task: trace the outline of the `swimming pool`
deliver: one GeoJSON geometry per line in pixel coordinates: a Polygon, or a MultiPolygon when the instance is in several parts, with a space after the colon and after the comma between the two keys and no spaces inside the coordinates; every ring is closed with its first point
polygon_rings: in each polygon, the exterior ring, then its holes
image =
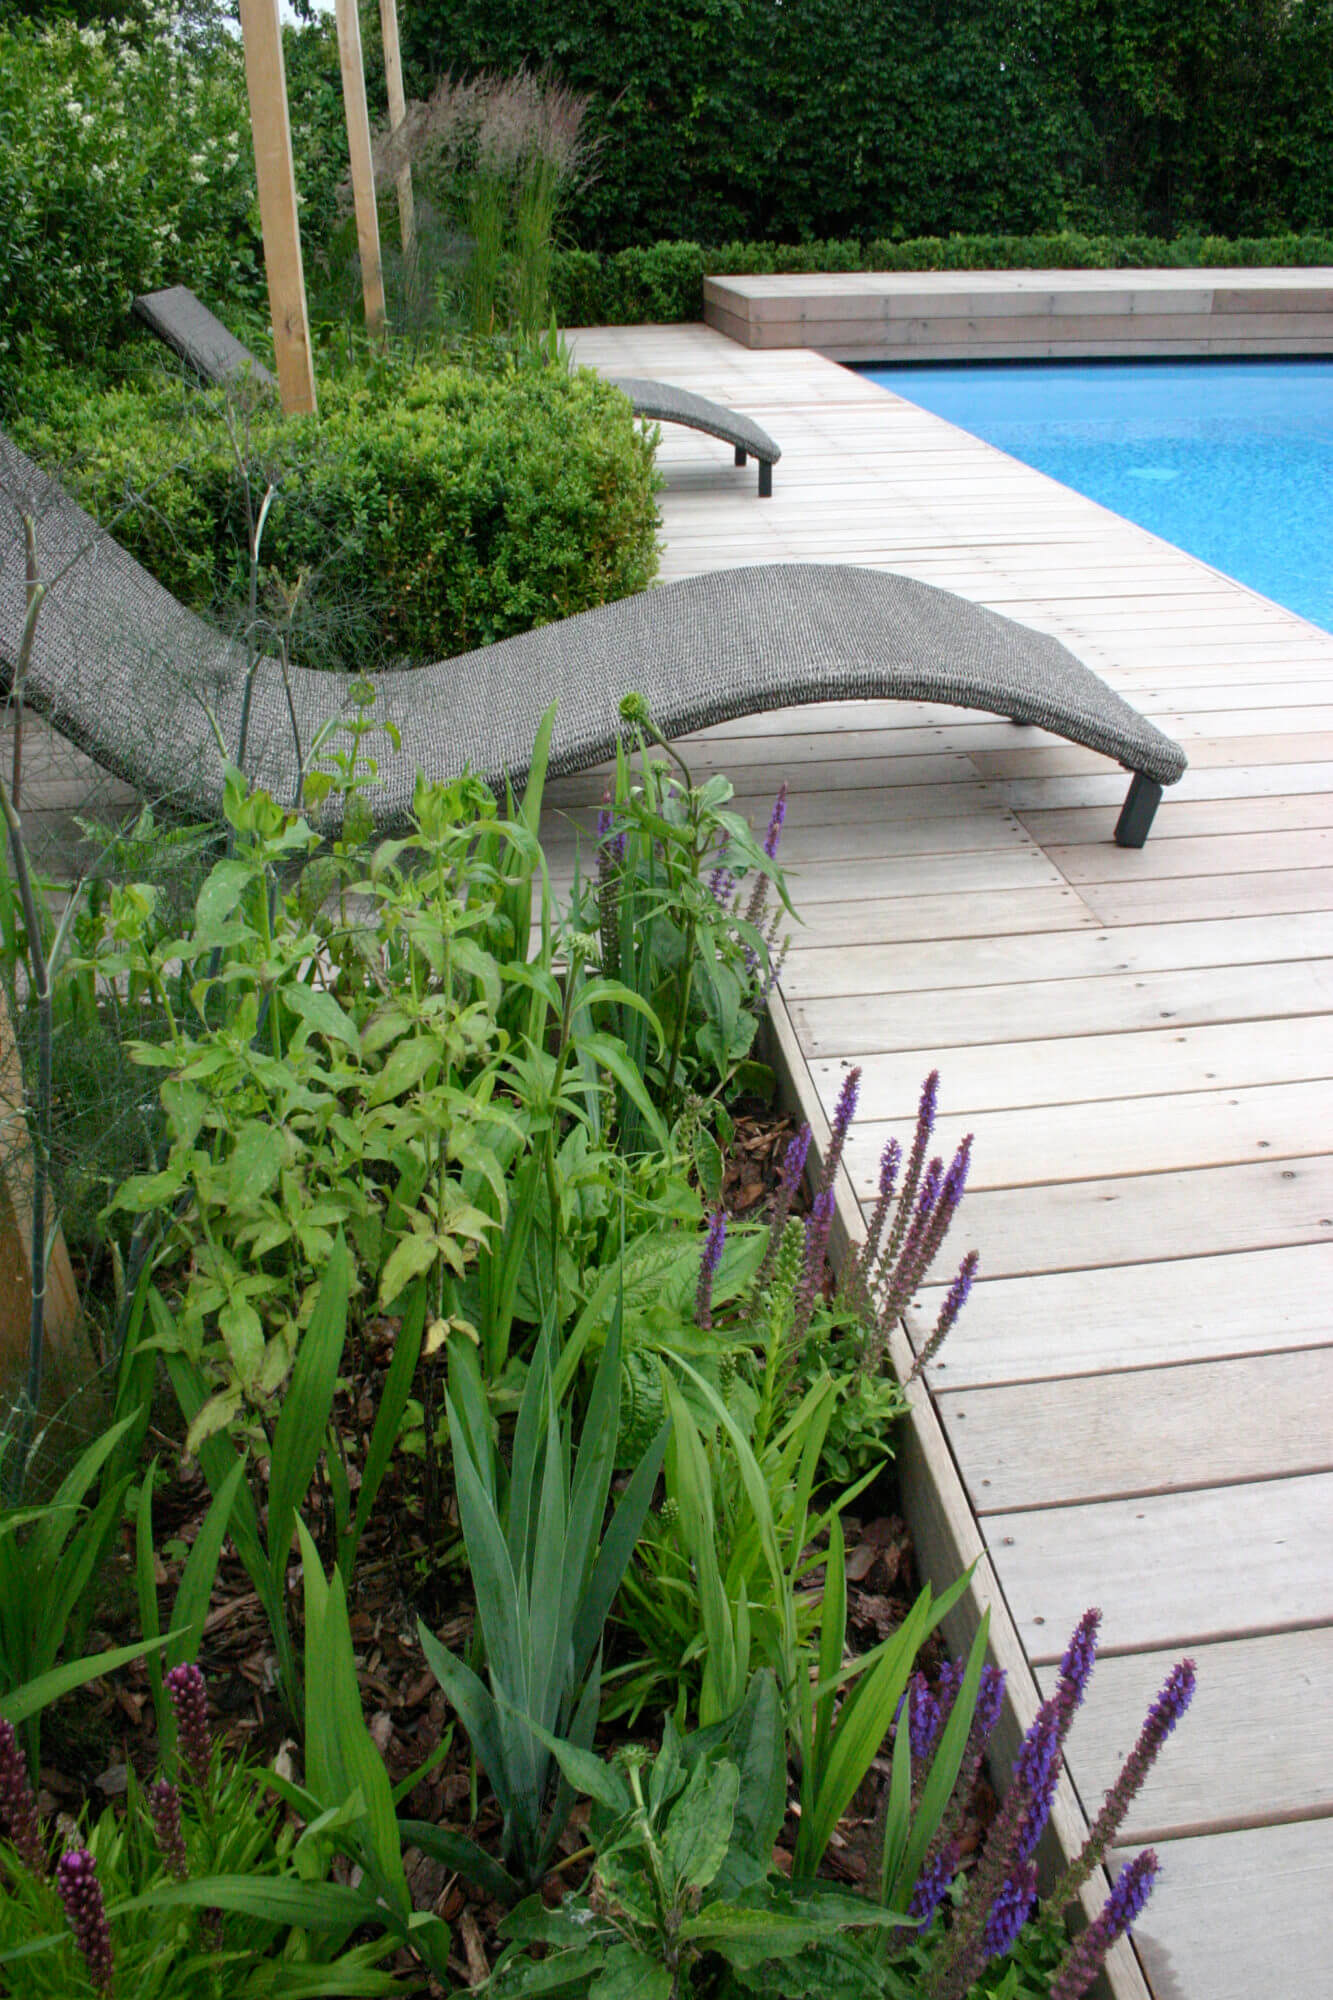
{"type": "Polygon", "coordinates": [[[1333,360],[1143,361],[1135,362],[930,365],[865,368],[858,371],[1159,535],[1333,632],[1333,360]]]}

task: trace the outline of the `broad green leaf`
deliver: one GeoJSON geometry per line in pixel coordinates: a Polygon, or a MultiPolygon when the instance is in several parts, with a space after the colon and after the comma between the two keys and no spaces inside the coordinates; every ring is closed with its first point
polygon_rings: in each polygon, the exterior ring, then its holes
{"type": "Polygon", "coordinates": [[[413,1280],[426,1274],[433,1266],[440,1252],[433,1236],[413,1233],[402,1237],[386,1259],[381,1275],[379,1291],[379,1302],[382,1309],[391,1306],[413,1280]]]}
{"type": "Polygon", "coordinates": [[[156,1651],[168,1644],[172,1633],[67,1663],[17,1687],[0,1699],[0,1717],[17,1726],[78,1687],[97,1677],[109,1674],[152,1651],[156,1651]]]}
{"type": "Polygon", "coordinates": [[[371,1108],[388,1102],[411,1091],[439,1059],[440,1051],[433,1041],[423,1036],[400,1042],[394,1047],[367,1091],[365,1103],[371,1108]]]}
{"type": "Polygon", "coordinates": [[[273,1125],[258,1121],[249,1121],[241,1127],[227,1165],[229,1197],[232,1204],[246,1204],[267,1192],[276,1180],[283,1165],[285,1150],[281,1134],[273,1125]]]}
{"type": "Polygon", "coordinates": [[[587,2000],[671,2000],[676,1988],[673,1974],[659,1958],[651,1958],[629,1942],[611,1945],[606,1954],[605,1968],[587,1988],[587,2000]]]}
{"type": "Polygon", "coordinates": [[[740,1787],[740,1772],[729,1760],[710,1765],[706,1760],[697,1764],[685,1789],[670,1812],[663,1847],[666,1862],[680,1880],[692,1888],[703,1889],[713,1881],[726,1856],[731,1840],[735,1809],[740,1787]]]}
{"type": "Polygon", "coordinates": [[[292,981],[281,989],[283,1002],[312,1030],[355,1051],[359,1051],[360,1041],[356,1028],[332,994],[323,989],[310,986],[300,981],[292,981]]]}

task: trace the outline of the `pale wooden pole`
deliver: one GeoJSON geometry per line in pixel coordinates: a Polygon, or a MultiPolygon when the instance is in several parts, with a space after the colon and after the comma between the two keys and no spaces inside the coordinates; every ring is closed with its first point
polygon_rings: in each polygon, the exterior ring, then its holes
{"type": "Polygon", "coordinates": [[[239,0],[265,259],[280,399],[287,413],[315,412],[317,407],[301,250],[278,0],[239,0]]]}
{"type": "MultiPolygon", "coordinates": [[[[396,0],[380,0],[380,15],[390,127],[396,133],[405,121],[406,108],[396,0]]],[[[401,236],[404,257],[410,266],[415,249],[414,201],[410,163],[405,160],[396,178],[396,184],[401,236]]]]}
{"type": "MultiPolygon", "coordinates": [[[[33,1266],[32,1222],[33,1152],[25,1117],[23,1085],[19,1054],[6,1000],[0,992],[0,1389],[7,1398],[18,1394],[28,1372],[32,1292],[41,1275],[33,1266]]],[[[58,1401],[92,1373],[92,1352],[80,1337],[78,1292],[62,1233],[57,1228],[49,1245],[45,1271],[44,1333],[49,1391],[41,1400],[49,1408],[52,1393],[58,1401]]]]}
{"type": "Polygon", "coordinates": [[[382,339],[385,329],[385,307],[369,122],[357,0],[336,0],[336,17],[350,163],[367,328],[373,338],[382,339]]]}

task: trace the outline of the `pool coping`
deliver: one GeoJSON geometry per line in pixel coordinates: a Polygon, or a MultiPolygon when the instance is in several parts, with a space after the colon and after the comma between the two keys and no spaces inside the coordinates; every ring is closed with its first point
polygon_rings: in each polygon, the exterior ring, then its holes
{"type": "Polygon", "coordinates": [[[992,360],[1157,356],[1333,354],[1333,267],[1215,268],[1190,269],[890,272],[704,277],[704,314],[707,325],[750,350],[809,348],[835,361],[992,360]]]}

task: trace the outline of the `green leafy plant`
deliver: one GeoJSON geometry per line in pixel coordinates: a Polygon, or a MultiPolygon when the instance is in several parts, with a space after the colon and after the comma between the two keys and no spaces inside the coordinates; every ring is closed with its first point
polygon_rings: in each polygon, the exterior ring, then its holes
{"type": "Polygon", "coordinates": [[[577,1451],[571,1458],[568,1422],[555,1403],[549,1363],[549,1328],[540,1342],[519,1410],[507,1480],[495,1449],[482,1385],[471,1353],[454,1337],[448,1414],[461,1522],[475,1584],[490,1687],[422,1626],[419,1631],[428,1662],[462,1722],[504,1813],[501,1867],[463,1837],[410,1822],[407,1831],[426,1851],[471,1874],[509,1902],[540,1883],[573,1801],[565,1784],[548,1803],[553,1769],[550,1735],[587,1750],[599,1715],[601,1633],[650,1501],[666,1444],[665,1427],[645,1453],[603,1528],[616,1452],[621,1344],[617,1327],[606,1343],[592,1387],[577,1451]]]}
{"type": "MultiPolygon", "coordinates": [[[[501,1933],[515,1941],[495,1970],[496,1996],[548,1993],[609,2000],[616,1992],[668,2000],[715,1989],[718,1966],[761,1992],[775,1963],[794,1957],[825,1968],[847,1934],[889,1929],[907,1920],[868,1901],[824,1887],[795,1888],[772,1869],[773,1849],[784,1816],[786,1779],[780,1704],[772,1675],[759,1673],[733,1717],[682,1740],[669,1716],[658,1755],[629,1746],[609,1763],[550,1738],[567,1781],[592,1799],[589,1833],[596,1858],[590,1886],[550,1911],[534,1897],[505,1920],[501,1933]],[[545,1948],[540,1964],[529,1953],[533,1945],[545,1948]]],[[[804,1982],[781,1991],[814,1991],[804,1982]]]]}

